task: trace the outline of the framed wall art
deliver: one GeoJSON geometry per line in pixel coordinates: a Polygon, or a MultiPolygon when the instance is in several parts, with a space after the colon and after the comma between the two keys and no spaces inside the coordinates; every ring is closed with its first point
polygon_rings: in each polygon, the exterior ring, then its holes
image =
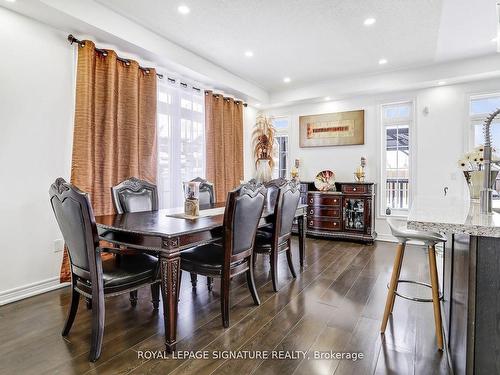
{"type": "Polygon", "coordinates": [[[350,111],[326,114],[302,116],[299,117],[300,137],[300,147],[304,148],[309,147],[319,147],[349,145],[364,145],[364,110],[357,110],[355,111],[350,111]]]}

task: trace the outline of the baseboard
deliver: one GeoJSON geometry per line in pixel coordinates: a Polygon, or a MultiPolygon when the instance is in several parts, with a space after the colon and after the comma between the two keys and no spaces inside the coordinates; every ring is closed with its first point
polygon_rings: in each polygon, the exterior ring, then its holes
{"type": "Polygon", "coordinates": [[[387,234],[383,234],[377,233],[376,241],[391,242],[397,242],[397,239],[391,235],[387,234]]]}
{"type": "Polygon", "coordinates": [[[68,282],[60,283],[59,276],[44,280],[18,287],[8,290],[0,292],[0,306],[7,304],[40,294],[57,289],[68,286],[69,284],[68,282]]]}

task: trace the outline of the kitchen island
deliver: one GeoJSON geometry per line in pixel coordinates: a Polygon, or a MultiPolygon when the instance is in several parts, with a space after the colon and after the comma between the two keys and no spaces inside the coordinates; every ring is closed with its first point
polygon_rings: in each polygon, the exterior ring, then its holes
{"type": "Polygon", "coordinates": [[[456,375],[469,374],[500,374],[500,213],[494,213],[490,215],[480,214],[479,203],[471,203],[466,199],[447,197],[430,199],[432,198],[417,197],[413,203],[408,218],[408,228],[412,229],[445,233],[448,239],[444,249],[444,255],[442,280],[443,300],[443,325],[446,342],[453,370],[456,375]]]}

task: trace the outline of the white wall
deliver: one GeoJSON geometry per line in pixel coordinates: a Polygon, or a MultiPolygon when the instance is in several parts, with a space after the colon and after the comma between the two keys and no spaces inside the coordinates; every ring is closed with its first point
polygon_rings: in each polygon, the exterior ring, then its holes
{"type": "Polygon", "coordinates": [[[69,179],[70,170],[74,106],[73,69],[74,61],[73,48],[67,42],[63,33],[0,7],[0,47],[2,51],[0,62],[0,235],[2,242],[0,269],[0,304],[16,297],[59,286],[59,274],[62,252],[54,253],[54,242],[60,235],[49,204],[48,191],[50,184],[59,176],[69,179]]]}
{"type": "MultiPolygon", "coordinates": [[[[353,173],[363,155],[367,158],[367,180],[380,183],[380,104],[404,100],[414,100],[416,108],[414,130],[413,134],[416,150],[416,155],[413,174],[416,181],[415,192],[420,195],[436,195],[443,194],[444,186],[448,186],[450,195],[462,195],[466,187],[461,173],[456,166],[458,160],[467,147],[466,138],[468,127],[468,97],[472,94],[487,92],[500,92],[500,79],[482,81],[403,92],[396,92],[387,94],[354,98],[340,101],[305,104],[269,109],[264,114],[271,116],[289,116],[291,123],[290,146],[290,159],[301,158],[301,180],[312,181],[319,171],[329,169],[335,172],[337,181],[354,181],[353,173]],[[299,116],[352,110],[365,109],[365,144],[358,146],[347,146],[312,148],[299,148],[299,116]],[[426,116],[423,111],[426,106],[430,110],[426,116]]],[[[384,219],[379,216],[376,222],[376,228],[380,238],[388,239],[389,231],[384,219]]],[[[251,163],[249,160],[247,173],[252,174],[251,163]]],[[[246,157],[251,157],[251,153],[245,152],[246,157]]]]}

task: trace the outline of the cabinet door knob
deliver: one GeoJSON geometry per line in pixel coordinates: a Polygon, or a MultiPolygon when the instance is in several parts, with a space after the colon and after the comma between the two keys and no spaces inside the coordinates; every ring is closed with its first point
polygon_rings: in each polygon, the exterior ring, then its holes
{"type": "Polygon", "coordinates": [[[335,226],[338,224],[335,222],[332,224],[335,226]]]}
{"type": "Polygon", "coordinates": [[[314,212],[314,210],[310,210],[310,214],[313,214],[314,212]]]}
{"type": "Polygon", "coordinates": [[[311,203],[313,203],[313,198],[312,198],[308,201],[311,203]]]}
{"type": "Polygon", "coordinates": [[[356,191],[358,189],[354,188],[353,187],[353,191],[356,191]]]}
{"type": "Polygon", "coordinates": [[[309,225],[310,223],[311,227],[313,225],[313,221],[310,221],[309,225]]]}

